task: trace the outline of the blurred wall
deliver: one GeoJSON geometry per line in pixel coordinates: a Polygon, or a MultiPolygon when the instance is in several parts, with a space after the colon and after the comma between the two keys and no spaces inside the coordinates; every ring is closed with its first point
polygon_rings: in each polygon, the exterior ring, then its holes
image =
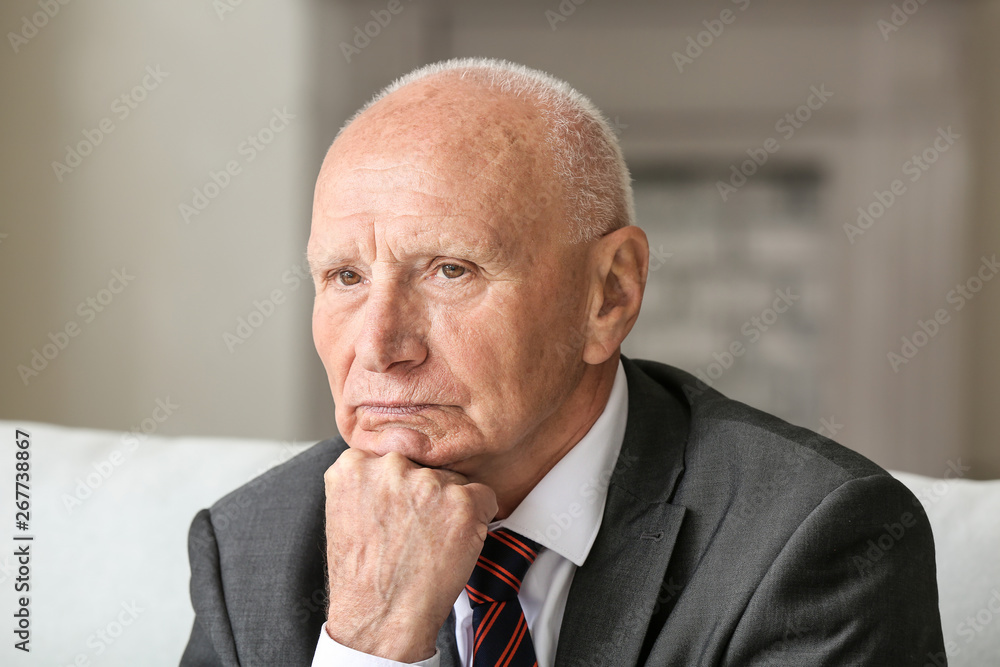
{"type": "MultiPolygon", "coordinates": [[[[0,295],[6,317],[0,335],[0,416],[127,430],[155,413],[158,401],[178,406],[157,428],[162,433],[222,434],[309,440],[334,432],[329,392],[308,331],[312,287],[300,280],[313,180],[323,153],[342,121],[380,87],[419,64],[453,56],[499,56],[551,71],[590,95],[615,123],[630,164],[637,169],[684,165],[712,170],[721,178],[775,130],[775,121],[802,105],[812,86],[826,86],[834,95],[777,153],[766,169],[806,168],[823,175],[821,217],[829,236],[830,295],[818,413],[837,426],[833,436],[886,466],[940,476],[960,460],[971,477],[1000,476],[998,399],[1000,288],[989,285],[960,312],[945,297],[975,274],[982,255],[998,247],[997,213],[998,12],[996,0],[924,4],[912,15],[893,16],[893,2],[768,0],[704,2],[408,2],[368,39],[358,35],[387,4],[360,0],[306,0],[269,4],[223,1],[212,3],[69,3],[0,62],[5,89],[14,92],[4,104],[0,295]],[[915,156],[950,126],[961,137],[860,236],[845,231],[915,156]],[[925,347],[894,369],[887,358],[943,307],[950,317],[925,347]],[[68,174],[53,168],[106,117],[114,127],[68,174]],[[145,80],[151,85],[125,116],[116,100],[145,80]],[[725,10],[731,20],[710,40],[702,34],[725,10]],[[108,282],[124,267],[130,284],[113,294],[108,282]],[[86,299],[108,300],[99,313],[86,299]]],[[[0,24],[15,32],[38,9],[23,1],[0,8],[0,24]]],[[[693,372],[712,358],[660,358],[693,372]]],[[[637,341],[657,335],[652,320],[637,341]]]]}
{"type": "MultiPolygon", "coordinates": [[[[591,2],[560,8],[559,3],[461,3],[451,17],[451,54],[504,57],[556,73],[590,96],[615,123],[631,166],[706,165],[722,179],[775,131],[775,122],[804,104],[812,86],[824,86],[834,94],[781,148],[769,167],[805,166],[824,175],[822,222],[828,227],[834,304],[829,310],[820,411],[835,438],[888,467],[942,476],[964,456],[963,466],[982,445],[972,440],[966,407],[972,389],[965,368],[972,317],[953,311],[930,343],[894,367],[887,355],[903,353],[904,342],[943,306],[950,289],[970,276],[966,189],[972,127],[968,127],[962,76],[967,20],[964,3],[925,3],[912,15],[893,16],[892,3],[763,1],[706,3],[591,2]],[[847,235],[844,225],[857,223],[859,206],[868,207],[894,180],[911,178],[901,171],[912,156],[921,154],[950,126],[958,136],[922,176],[859,236],[847,235]],[[725,9],[731,11],[721,31],[717,23],[725,9]],[[706,35],[710,23],[719,35],[706,35]]],[[[709,354],[702,358],[672,356],[660,359],[694,372],[712,360],[709,354]]],[[[996,470],[982,464],[964,475],[992,476],[996,470]]],[[[645,356],[641,347],[627,346],[630,353],[645,356]]],[[[746,312],[759,311],[762,304],[747,304],[746,312]]]]}
{"type": "Polygon", "coordinates": [[[5,205],[0,242],[0,301],[5,311],[0,343],[0,412],[3,416],[126,430],[155,415],[159,432],[294,438],[308,433],[310,386],[302,380],[316,366],[309,331],[312,286],[299,277],[310,212],[311,183],[316,170],[309,82],[313,73],[309,37],[313,4],[300,0],[280,3],[176,3],[99,1],[67,4],[45,22],[35,2],[3,3],[0,26],[30,36],[26,43],[8,44],[0,62],[5,90],[2,198],[5,205]],[[43,26],[25,29],[26,19],[43,26]]]}
{"type": "MultiPolygon", "coordinates": [[[[980,256],[1000,255],[1000,38],[1000,0],[970,4],[967,20],[966,65],[962,70],[969,91],[971,128],[975,138],[972,149],[974,159],[970,185],[972,233],[967,253],[966,269],[969,275],[981,265],[980,256]]],[[[1000,283],[980,292],[981,299],[970,313],[972,325],[968,346],[968,374],[970,386],[970,400],[967,406],[971,463],[974,471],[988,477],[1000,477],[1000,326],[1000,283]]]]}

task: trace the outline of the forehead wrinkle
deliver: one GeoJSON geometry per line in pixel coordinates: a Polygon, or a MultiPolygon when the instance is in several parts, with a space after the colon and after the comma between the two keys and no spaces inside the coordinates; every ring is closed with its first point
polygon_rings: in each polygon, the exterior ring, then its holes
{"type": "Polygon", "coordinates": [[[436,174],[433,171],[412,162],[402,161],[398,163],[389,165],[378,165],[372,166],[360,165],[352,166],[351,171],[357,172],[383,174],[399,170],[407,170],[413,173],[419,174],[423,177],[442,182],[449,182],[445,176],[436,174]]]}
{"type": "Polygon", "coordinates": [[[442,214],[433,216],[421,215],[401,215],[394,218],[404,224],[398,226],[391,223],[383,223],[384,228],[376,239],[376,245],[380,247],[379,240],[397,261],[406,258],[430,258],[444,255],[484,264],[492,262],[504,250],[500,235],[490,223],[477,227],[477,235],[471,236],[467,233],[469,216],[462,214],[442,214]],[[406,224],[412,219],[418,226],[406,224]],[[428,218],[433,218],[431,224],[427,225],[428,218]]]}
{"type": "Polygon", "coordinates": [[[311,242],[307,250],[307,257],[313,271],[358,260],[387,263],[398,263],[405,260],[450,256],[480,264],[492,264],[501,255],[508,254],[512,248],[504,248],[498,232],[489,222],[477,228],[477,237],[470,237],[465,231],[470,216],[462,214],[443,214],[439,215],[397,215],[388,220],[370,219],[369,223],[358,221],[360,235],[358,239],[351,239],[349,235],[338,235],[330,245],[318,240],[311,242]],[[372,240],[370,244],[362,243],[365,236],[372,240]],[[431,225],[427,226],[428,219],[433,219],[431,225]]]}
{"type": "Polygon", "coordinates": [[[529,204],[537,208],[542,194],[551,192],[549,156],[544,135],[531,117],[522,118],[507,100],[502,111],[493,103],[483,112],[474,113],[459,127],[442,128],[439,115],[427,120],[426,100],[419,100],[418,114],[396,114],[368,113],[346,131],[331,149],[327,190],[336,203],[317,212],[366,218],[360,222],[374,231],[373,221],[378,219],[379,235],[389,239],[395,255],[419,250],[423,255],[445,253],[500,267],[516,262],[522,264],[535,255],[522,227],[552,219],[551,215],[527,214],[529,204]],[[427,233],[417,234],[410,220],[421,226],[434,226],[427,233]],[[475,228],[478,238],[467,237],[475,228]],[[413,240],[400,243],[407,235],[413,240]],[[440,227],[454,227],[453,232],[440,227]]]}
{"type": "Polygon", "coordinates": [[[339,189],[343,196],[320,202],[317,210],[326,221],[355,220],[355,224],[369,224],[376,219],[382,223],[412,220],[439,223],[457,220],[456,227],[460,227],[471,221],[490,230],[490,237],[495,241],[499,235],[497,227],[514,213],[511,205],[520,199],[521,195],[516,187],[512,189],[510,179],[504,179],[502,174],[480,172],[478,177],[481,182],[471,197],[467,184],[408,165],[407,173],[412,175],[412,171],[419,171],[420,175],[415,184],[410,177],[403,188],[395,179],[366,181],[361,187],[355,188],[344,182],[339,189]],[[431,176],[435,182],[429,182],[422,176],[431,176]],[[398,212],[389,212],[394,208],[402,209],[398,212]]]}

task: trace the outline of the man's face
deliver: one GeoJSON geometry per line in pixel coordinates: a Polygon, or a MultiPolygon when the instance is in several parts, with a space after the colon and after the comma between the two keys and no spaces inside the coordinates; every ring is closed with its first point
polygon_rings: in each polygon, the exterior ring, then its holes
{"type": "Polygon", "coordinates": [[[574,330],[583,321],[587,305],[585,251],[564,241],[558,187],[553,181],[539,121],[522,103],[490,101],[477,108],[456,108],[444,91],[415,84],[383,100],[348,128],[328,154],[317,182],[309,254],[317,291],[313,319],[314,342],[326,369],[335,402],[338,428],[349,445],[381,455],[394,450],[423,465],[446,467],[470,475],[486,466],[503,466],[505,458],[533,445],[583,374],[574,330]]]}

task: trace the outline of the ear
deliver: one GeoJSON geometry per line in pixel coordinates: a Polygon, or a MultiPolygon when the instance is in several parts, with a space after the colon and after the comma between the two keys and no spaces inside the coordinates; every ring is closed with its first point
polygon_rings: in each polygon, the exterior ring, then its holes
{"type": "Polygon", "coordinates": [[[621,343],[630,331],[639,313],[648,271],[649,249],[646,235],[638,226],[630,225],[609,233],[597,240],[591,250],[592,286],[588,315],[588,333],[583,352],[583,360],[589,364],[601,364],[618,351],[621,343]]]}

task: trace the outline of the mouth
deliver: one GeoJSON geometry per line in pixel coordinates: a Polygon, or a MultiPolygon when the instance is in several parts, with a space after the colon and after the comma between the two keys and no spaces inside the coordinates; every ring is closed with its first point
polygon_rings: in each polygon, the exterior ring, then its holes
{"type": "Polygon", "coordinates": [[[357,405],[358,409],[377,415],[398,416],[415,414],[434,407],[432,404],[428,404],[383,402],[384,403],[371,403],[357,405]]]}

